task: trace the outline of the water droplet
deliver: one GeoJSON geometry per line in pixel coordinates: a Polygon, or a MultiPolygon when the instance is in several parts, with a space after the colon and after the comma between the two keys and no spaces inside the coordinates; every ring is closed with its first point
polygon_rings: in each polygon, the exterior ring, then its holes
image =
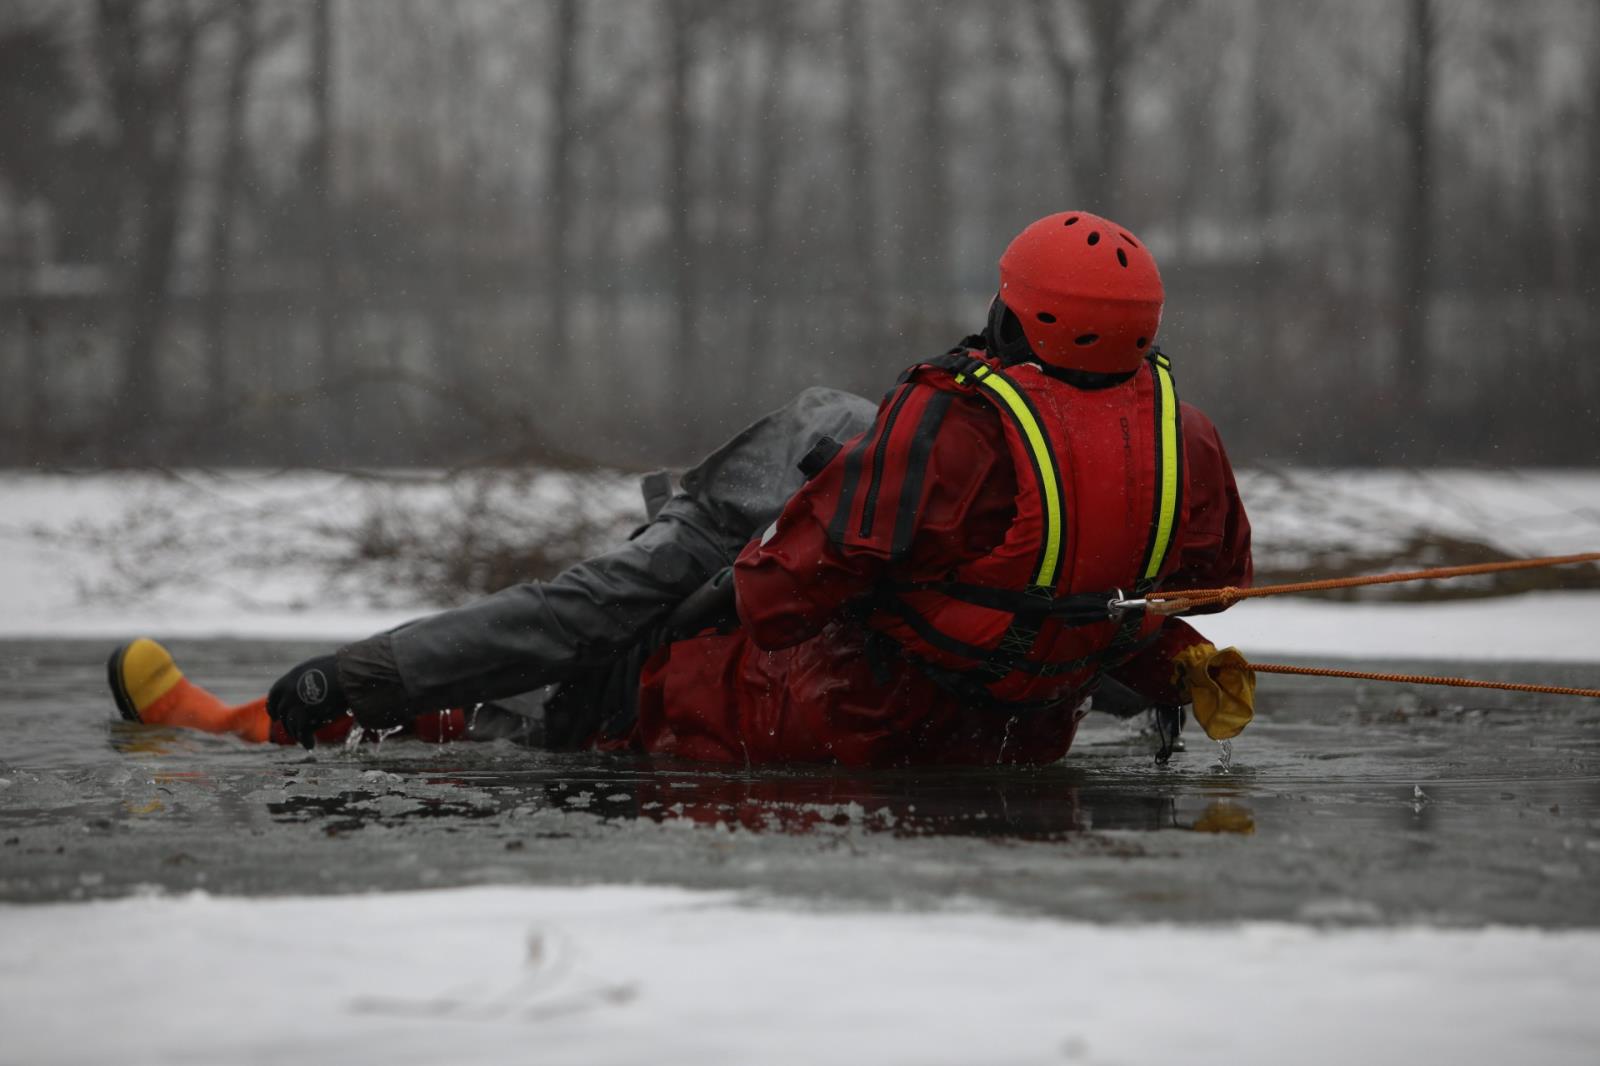
{"type": "Polygon", "coordinates": [[[1001,745],[997,753],[996,760],[997,764],[1001,762],[1003,758],[1004,751],[1010,740],[1012,731],[1018,720],[1017,716],[1012,716],[1007,721],[1001,745]]]}

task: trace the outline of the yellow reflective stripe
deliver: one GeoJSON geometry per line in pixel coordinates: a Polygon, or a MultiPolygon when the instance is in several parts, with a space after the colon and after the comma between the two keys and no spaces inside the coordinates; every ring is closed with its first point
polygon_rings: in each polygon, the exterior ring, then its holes
{"type": "Polygon", "coordinates": [[[1155,580],[1168,552],[1176,520],[1180,453],[1178,407],[1174,384],[1166,362],[1158,359],[1153,363],[1159,391],[1162,416],[1160,430],[1159,510],[1144,580],[1155,580]]]}
{"type": "Polygon", "coordinates": [[[1045,514],[1044,549],[1039,570],[1034,580],[1034,585],[1046,585],[1053,588],[1061,552],[1061,502],[1058,476],[1046,436],[1026,402],[1013,385],[1004,375],[990,373],[990,368],[985,366],[973,372],[978,383],[998,396],[1022,430],[1039,469],[1045,514]]]}

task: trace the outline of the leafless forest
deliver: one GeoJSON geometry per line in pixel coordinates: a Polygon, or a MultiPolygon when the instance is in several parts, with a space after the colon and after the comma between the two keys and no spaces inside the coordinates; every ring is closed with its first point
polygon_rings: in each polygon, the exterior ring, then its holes
{"type": "Polygon", "coordinates": [[[1581,0],[450,0],[6,0],[0,29],[0,464],[438,464],[533,461],[680,462],[807,384],[831,384],[877,396],[904,366],[979,328],[1005,241],[1032,217],[1075,205],[1113,216],[1146,237],[1161,261],[1170,299],[1162,334],[1186,395],[1211,411],[1241,461],[1256,463],[1600,463],[1600,310],[1600,1],[1581,0]]]}

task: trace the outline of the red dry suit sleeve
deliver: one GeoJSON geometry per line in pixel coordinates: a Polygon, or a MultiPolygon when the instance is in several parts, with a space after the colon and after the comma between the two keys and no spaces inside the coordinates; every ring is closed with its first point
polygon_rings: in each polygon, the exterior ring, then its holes
{"type": "Polygon", "coordinates": [[[744,549],[734,567],[737,611],[753,643],[768,650],[790,646],[813,636],[847,604],[870,593],[888,565],[905,561],[917,571],[939,572],[992,548],[1003,536],[1014,512],[1015,481],[997,415],[980,400],[917,385],[901,385],[885,398],[873,427],[850,441],[791,498],[773,526],[744,549]]]}
{"type": "Polygon", "coordinates": [[[1206,642],[1206,638],[1181,619],[1169,617],[1158,632],[1157,639],[1124,664],[1108,672],[1110,677],[1128,687],[1153,704],[1174,704],[1187,702],[1175,683],[1175,657],[1189,646],[1206,642]]]}
{"type": "MultiPolygon", "coordinates": [[[[1253,574],[1250,527],[1231,466],[1214,424],[1198,409],[1186,403],[1181,406],[1184,444],[1186,518],[1176,571],[1160,585],[1164,591],[1250,585],[1253,574]]],[[[1206,641],[1204,637],[1184,621],[1168,618],[1155,642],[1109,674],[1153,703],[1178,703],[1181,697],[1174,683],[1173,658],[1187,647],[1206,641]]],[[[1189,613],[1212,613],[1222,608],[1209,606],[1189,613]]]]}
{"type": "MultiPolygon", "coordinates": [[[[1181,406],[1184,447],[1186,516],[1177,569],[1161,584],[1163,590],[1250,586],[1253,576],[1250,526],[1236,483],[1235,476],[1216,427],[1202,411],[1184,402],[1181,406]]],[[[1191,613],[1212,613],[1221,607],[1206,607],[1191,613]]]]}

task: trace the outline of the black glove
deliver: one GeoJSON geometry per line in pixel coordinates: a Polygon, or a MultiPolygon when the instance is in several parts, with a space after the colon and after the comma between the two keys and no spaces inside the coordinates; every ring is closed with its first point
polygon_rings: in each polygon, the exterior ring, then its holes
{"type": "Polygon", "coordinates": [[[306,660],[281,677],[272,687],[267,697],[267,710],[270,718],[282,724],[289,736],[309,750],[315,746],[315,732],[347,712],[348,703],[339,680],[337,656],[331,654],[306,660]]]}

